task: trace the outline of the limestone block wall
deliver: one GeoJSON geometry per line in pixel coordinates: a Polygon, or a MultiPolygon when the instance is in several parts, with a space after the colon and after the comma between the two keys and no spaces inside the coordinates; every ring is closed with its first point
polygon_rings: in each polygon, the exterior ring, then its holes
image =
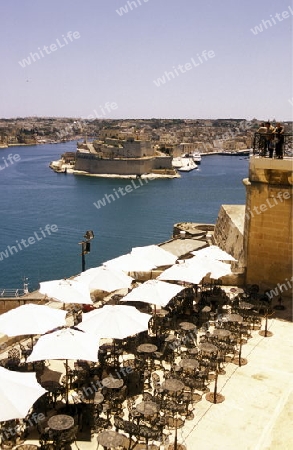
{"type": "Polygon", "coordinates": [[[85,155],[77,153],[75,168],[76,170],[85,171],[89,173],[98,174],[110,174],[127,175],[142,174],[147,172],[149,173],[153,167],[153,158],[147,158],[139,160],[129,159],[121,159],[117,160],[103,159],[98,158],[93,155],[85,155]]]}
{"type": "Polygon", "coordinates": [[[220,209],[214,231],[214,243],[233,256],[238,261],[231,264],[232,271],[242,273],[245,269],[245,262],[243,242],[244,226],[244,221],[245,205],[222,205],[220,209]]]}
{"type": "Polygon", "coordinates": [[[76,157],[75,169],[78,170],[94,174],[106,174],[129,175],[140,175],[152,172],[152,169],[165,168],[172,168],[171,161],[171,157],[154,157],[139,159],[119,159],[115,160],[109,159],[102,159],[94,155],[81,153],[77,152],[76,157]]]}
{"type": "Polygon", "coordinates": [[[246,186],[246,202],[244,244],[247,263],[246,282],[250,284],[255,283],[260,285],[261,289],[274,289],[277,295],[290,295],[292,291],[292,256],[293,252],[292,241],[292,164],[290,160],[269,160],[265,158],[255,158],[251,159],[249,179],[243,181],[246,186]]]}

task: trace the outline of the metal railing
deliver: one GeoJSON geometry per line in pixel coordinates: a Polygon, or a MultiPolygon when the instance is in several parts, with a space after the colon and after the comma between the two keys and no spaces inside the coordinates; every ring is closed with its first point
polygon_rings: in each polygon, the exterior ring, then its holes
{"type": "MultiPolygon", "coordinates": [[[[269,155],[268,144],[270,141],[270,147],[274,153],[277,141],[277,135],[273,133],[268,134],[256,132],[253,139],[253,154],[263,156],[269,155]]],[[[284,156],[293,157],[293,133],[285,133],[281,136],[283,136],[284,140],[282,148],[283,150],[282,152],[284,156]]]]}
{"type": "Polygon", "coordinates": [[[6,289],[0,288],[0,299],[3,298],[16,298],[21,297],[27,294],[28,292],[28,290],[22,288],[20,289],[6,289]]]}

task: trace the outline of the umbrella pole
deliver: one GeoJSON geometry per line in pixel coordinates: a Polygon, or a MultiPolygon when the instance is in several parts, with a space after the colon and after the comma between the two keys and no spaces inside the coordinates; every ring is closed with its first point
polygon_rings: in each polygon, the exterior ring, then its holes
{"type": "Polygon", "coordinates": [[[214,394],[213,401],[215,405],[217,402],[217,389],[218,373],[218,369],[216,369],[215,383],[214,390],[214,394]]]}
{"type": "Polygon", "coordinates": [[[241,361],[242,345],[242,332],[240,329],[240,340],[239,355],[239,367],[241,367],[241,361]]]}
{"type": "Polygon", "coordinates": [[[65,379],[66,389],[65,393],[66,391],[66,408],[68,405],[68,361],[66,358],[66,364],[65,362],[66,370],[66,374],[65,379]]]}

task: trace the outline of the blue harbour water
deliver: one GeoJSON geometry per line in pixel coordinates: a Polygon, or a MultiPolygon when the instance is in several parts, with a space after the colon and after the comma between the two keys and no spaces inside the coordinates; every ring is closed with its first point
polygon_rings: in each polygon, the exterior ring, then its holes
{"type": "Polygon", "coordinates": [[[40,281],[62,278],[81,272],[81,241],[86,230],[94,230],[95,236],[91,243],[91,251],[86,257],[86,268],[97,266],[105,261],[130,251],[132,247],[159,243],[171,238],[174,223],[184,221],[215,223],[221,204],[245,204],[245,189],[242,183],[243,178],[248,177],[248,160],[233,156],[206,156],[202,158],[202,163],[197,170],[182,174],[180,179],[159,179],[150,181],[142,185],[135,179],[132,192],[113,200],[112,195],[122,187],[125,193],[125,187],[132,182],[126,179],[106,179],[91,177],[57,174],[48,168],[50,161],[58,159],[66,151],[75,151],[75,142],[68,142],[63,144],[15,147],[0,150],[0,231],[0,256],[0,288],[21,288],[23,276],[29,278],[29,290],[37,289],[40,281]],[[110,200],[98,209],[93,205],[104,198],[106,194],[110,200]],[[8,159],[9,154],[20,155],[20,159],[11,164],[8,159]],[[45,230],[46,225],[57,225],[57,231],[45,230]],[[25,239],[25,246],[20,242],[25,239]],[[3,256],[4,251],[8,257],[3,256]]]}

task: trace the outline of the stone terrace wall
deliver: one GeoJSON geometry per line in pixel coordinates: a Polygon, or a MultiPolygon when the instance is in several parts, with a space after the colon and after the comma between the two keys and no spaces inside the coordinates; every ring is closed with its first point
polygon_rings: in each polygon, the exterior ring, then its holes
{"type": "Polygon", "coordinates": [[[249,179],[245,180],[247,196],[245,222],[245,247],[247,262],[247,273],[246,282],[250,284],[254,283],[259,284],[262,289],[275,289],[276,295],[289,295],[292,291],[292,256],[293,252],[292,241],[292,160],[278,160],[252,157],[250,164],[249,179]]]}
{"type": "Polygon", "coordinates": [[[238,261],[231,264],[233,272],[243,273],[245,269],[244,246],[243,242],[244,228],[244,223],[245,205],[222,205],[219,212],[214,232],[214,243],[233,256],[238,261]]]}

